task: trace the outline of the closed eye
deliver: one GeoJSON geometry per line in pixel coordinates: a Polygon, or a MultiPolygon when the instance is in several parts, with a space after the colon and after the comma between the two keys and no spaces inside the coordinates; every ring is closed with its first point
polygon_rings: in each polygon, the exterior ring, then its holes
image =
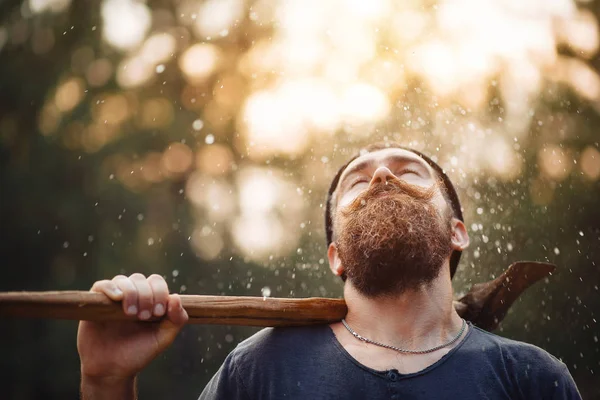
{"type": "Polygon", "coordinates": [[[420,176],[420,174],[414,170],[408,169],[404,169],[398,172],[398,176],[406,175],[407,174],[414,174],[418,176],[420,176]]]}
{"type": "Polygon", "coordinates": [[[368,182],[370,181],[365,178],[359,178],[352,182],[352,185],[351,183],[350,188],[354,187],[355,186],[360,183],[370,183],[368,182]]]}

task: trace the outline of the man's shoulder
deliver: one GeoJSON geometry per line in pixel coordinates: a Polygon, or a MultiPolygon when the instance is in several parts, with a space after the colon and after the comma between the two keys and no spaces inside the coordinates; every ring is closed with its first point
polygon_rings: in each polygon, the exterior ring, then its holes
{"type": "Polygon", "coordinates": [[[561,362],[556,358],[545,350],[535,345],[521,341],[508,338],[489,332],[477,327],[473,326],[475,340],[475,346],[480,345],[482,351],[494,349],[501,352],[513,355],[520,358],[527,357],[546,359],[552,362],[561,362]]]}
{"type": "Polygon", "coordinates": [[[211,380],[201,395],[200,399],[217,398],[221,399],[246,398],[280,398],[272,394],[281,391],[286,393],[299,382],[297,374],[306,370],[310,370],[311,356],[315,354],[315,345],[323,349],[323,344],[329,342],[328,325],[310,327],[266,328],[259,331],[241,342],[230,352],[220,369],[211,380]]]}
{"type": "Polygon", "coordinates": [[[563,374],[566,369],[566,365],[560,360],[545,350],[535,345],[528,343],[504,337],[488,332],[476,327],[472,327],[474,338],[471,348],[472,351],[476,352],[480,351],[488,355],[492,358],[496,358],[508,367],[512,369],[519,370],[539,371],[546,375],[558,375],[563,374]]]}
{"type": "Polygon", "coordinates": [[[264,328],[238,344],[231,354],[234,359],[238,362],[261,359],[272,359],[284,357],[288,357],[296,353],[304,355],[310,346],[318,346],[328,339],[327,330],[331,329],[326,325],[315,325],[313,326],[287,327],[264,328]]]}
{"type": "MultiPolygon", "coordinates": [[[[495,376],[506,378],[507,385],[514,387],[518,394],[514,397],[523,398],[545,398],[582,399],[566,365],[560,360],[545,350],[535,345],[499,336],[473,327],[473,338],[467,347],[472,357],[478,363],[487,363],[489,371],[494,371],[495,376]]],[[[477,366],[483,368],[483,364],[477,366]]]]}

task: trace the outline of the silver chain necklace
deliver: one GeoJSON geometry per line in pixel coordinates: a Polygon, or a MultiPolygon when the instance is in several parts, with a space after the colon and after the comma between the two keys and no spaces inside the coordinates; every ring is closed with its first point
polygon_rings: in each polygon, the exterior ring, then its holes
{"type": "Polygon", "coordinates": [[[382,347],[391,349],[399,352],[413,354],[424,354],[433,352],[440,349],[448,346],[456,342],[460,338],[464,331],[466,327],[466,320],[463,319],[462,327],[456,336],[446,343],[429,349],[423,350],[409,350],[377,342],[361,336],[353,330],[350,327],[344,319],[342,319],[342,322],[347,329],[353,336],[362,341],[382,347]]]}

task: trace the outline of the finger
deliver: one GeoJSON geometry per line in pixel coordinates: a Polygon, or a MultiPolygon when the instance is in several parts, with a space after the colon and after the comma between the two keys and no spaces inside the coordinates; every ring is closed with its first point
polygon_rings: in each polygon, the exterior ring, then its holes
{"type": "Polygon", "coordinates": [[[166,311],[166,307],[168,303],[169,299],[169,295],[168,286],[166,282],[162,276],[154,274],[148,277],[147,281],[150,286],[153,293],[154,305],[153,312],[154,316],[160,317],[164,315],[166,311]]]}
{"type": "Polygon", "coordinates": [[[177,294],[169,295],[168,308],[167,319],[177,326],[183,326],[187,322],[189,318],[187,312],[182,306],[181,297],[177,294]]]}
{"type": "Polygon", "coordinates": [[[95,292],[102,293],[109,297],[112,301],[119,301],[123,299],[123,292],[119,289],[115,283],[109,280],[101,280],[95,282],[90,290],[91,292],[95,292]]]}
{"type": "Polygon", "coordinates": [[[160,325],[160,328],[157,334],[157,340],[161,349],[164,349],[173,342],[176,336],[188,320],[188,313],[183,309],[179,295],[174,294],[169,296],[169,300],[167,308],[167,318],[162,321],[160,325]]]}
{"type": "Polygon", "coordinates": [[[130,279],[122,275],[117,275],[119,276],[114,277],[112,281],[123,293],[123,301],[122,306],[125,313],[129,315],[137,315],[138,311],[138,295],[136,287],[130,279]]]}
{"type": "Polygon", "coordinates": [[[152,316],[153,302],[154,302],[152,290],[149,284],[144,275],[137,273],[135,273],[130,276],[130,279],[136,287],[138,295],[137,304],[138,302],[138,318],[143,320],[147,320],[152,316]]]}

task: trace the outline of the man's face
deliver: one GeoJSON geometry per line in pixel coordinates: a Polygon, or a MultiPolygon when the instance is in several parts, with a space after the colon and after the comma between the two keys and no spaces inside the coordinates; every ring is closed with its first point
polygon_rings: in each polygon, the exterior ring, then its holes
{"type": "MultiPolygon", "coordinates": [[[[418,155],[410,151],[398,148],[389,148],[368,153],[353,160],[346,168],[341,176],[333,197],[333,208],[344,207],[354,200],[357,196],[367,190],[372,183],[376,170],[385,167],[396,178],[409,184],[425,188],[430,188],[438,182],[438,177],[433,169],[418,155]]],[[[449,208],[439,186],[432,201],[440,209],[440,213],[449,208]]]]}
{"type": "Polygon", "coordinates": [[[366,154],[351,162],[342,174],[332,201],[335,243],[337,254],[349,279],[359,292],[370,297],[398,294],[406,290],[430,282],[437,277],[444,262],[452,252],[452,218],[450,209],[441,191],[436,173],[421,157],[405,149],[391,148],[366,154]]]}

